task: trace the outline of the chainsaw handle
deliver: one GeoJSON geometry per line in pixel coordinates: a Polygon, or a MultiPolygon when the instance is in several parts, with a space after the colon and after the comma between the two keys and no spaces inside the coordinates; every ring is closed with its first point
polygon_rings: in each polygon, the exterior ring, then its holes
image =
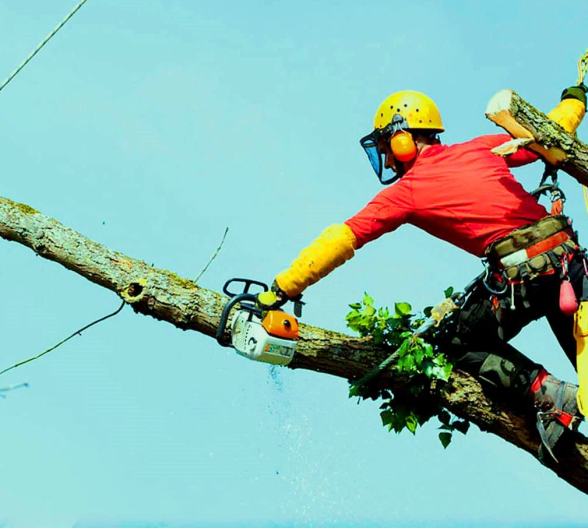
{"type": "MultiPolygon", "coordinates": [[[[257,296],[249,293],[242,293],[240,294],[233,294],[231,299],[226,304],[223,309],[216,334],[216,340],[221,346],[228,347],[232,346],[224,338],[224,336],[230,312],[235,305],[243,302],[244,301],[254,301],[255,303],[257,296]]],[[[232,280],[241,281],[249,281],[248,279],[233,279],[225,284],[225,288],[232,280]]],[[[257,283],[257,281],[250,281],[252,283],[257,283]]]]}
{"type": "Polygon", "coordinates": [[[242,294],[249,294],[249,291],[252,286],[260,286],[264,292],[269,290],[268,285],[262,282],[251,279],[243,278],[234,278],[229,280],[224,284],[223,289],[223,293],[232,298],[236,296],[241,295],[231,292],[228,288],[230,284],[235,283],[242,283],[243,285],[241,293],[242,294]]]}

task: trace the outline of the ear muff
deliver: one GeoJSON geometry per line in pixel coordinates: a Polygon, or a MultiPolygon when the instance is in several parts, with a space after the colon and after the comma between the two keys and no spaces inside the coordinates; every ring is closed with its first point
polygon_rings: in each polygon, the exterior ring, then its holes
{"type": "Polygon", "coordinates": [[[408,162],[413,160],[417,154],[417,147],[411,134],[405,130],[394,133],[390,140],[390,148],[395,159],[401,162],[408,162]]]}

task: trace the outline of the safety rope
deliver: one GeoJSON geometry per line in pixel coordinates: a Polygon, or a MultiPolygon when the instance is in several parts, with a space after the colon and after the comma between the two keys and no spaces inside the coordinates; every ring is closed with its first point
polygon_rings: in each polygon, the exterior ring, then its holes
{"type": "Polygon", "coordinates": [[[62,21],[35,49],[8,77],[0,86],[0,91],[29,63],[32,59],[55,35],[75,14],[88,0],[82,0],[62,21]]]}
{"type": "MultiPolygon", "coordinates": [[[[588,50],[581,56],[578,62],[578,73],[577,86],[582,85],[586,76],[588,72],[588,50]]],[[[583,189],[586,208],[588,215],[588,194],[586,186],[582,185],[583,189]]]]}
{"type": "Polygon", "coordinates": [[[588,72],[588,49],[578,61],[578,74],[577,87],[584,83],[583,82],[585,77],[588,72]]]}

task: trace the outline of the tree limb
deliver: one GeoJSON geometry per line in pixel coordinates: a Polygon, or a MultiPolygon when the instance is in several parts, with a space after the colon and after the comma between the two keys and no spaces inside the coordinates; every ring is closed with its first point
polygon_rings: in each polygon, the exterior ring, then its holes
{"type": "Polygon", "coordinates": [[[571,175],[581,184],[588,185],[588,146],[566,131],[559,125],[550,119],[544,114],[530,105],[516,93],[510,90],[502,90],[491,99],[486,110],[486,117],[505,130],[515,139],[529,141],[510,142],[495,149],[496,153],[503,155],[511,154],[518,148],[525,146],[540,155],[543,159],[571,175]]]}
{"type": "MultiPolygon", "coordinates": [[[[143,261],[131,258],[88,239],[71,229],[25,205],[0,197],[0,237],[10,241],[15,241],[32,249],[38,255],[58,263],[91,281],[115,292],[137,312],[170,323],[183,330],[193,330],[214,338],[222,309],[227,299],[216,292],[199,287],[193,282],[168,271],[154,268],[143,261]]],[[[455,370],[447,385],[438,394],[439,403],[458,416],[474,423],[482,430],[490,432],[535,456],[540,445],[532,413],[511,407],[504,402],[494,401],[482,391],[481,386],[469,375],[455,370]]],[[[349,379],[358,379],[389,355],[389,351],[375,346],[368,339],[361,339],[302,324],[297,352],[290,367],[311,370],[349,379]]],[[[550,468],[563,479],[583,492],[588,494],[588,439],[579,433],[571,433],[561,441],[557,455],[560,463],[550,468]]],[[[397,392],[402,392],[407,382],[394,368],[382,374],[382,382],[397,392]]]]}

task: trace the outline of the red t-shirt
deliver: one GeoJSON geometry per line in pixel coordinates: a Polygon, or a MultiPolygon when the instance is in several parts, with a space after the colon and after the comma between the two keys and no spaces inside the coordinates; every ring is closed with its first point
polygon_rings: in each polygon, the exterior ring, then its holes
{"type": "Polygon", "coordinates": [[[398,182],[380,192],[363,210],[345,222],[356,235],[358,248],[405,223],[409,223],[478,257],[483,256],[485,248],[494,241],[507,235],[515,229],[539,220],[548,214],[545,208],[532,197],[513,176],[509,168],[523,165],[539,159],[533,152],[523,149],[506,158],[493,154],[491,149],[510,140],[510,136],[503,134],[480,136],[468,142],[449,146],[443,145],[433,145],[421,152],[413,166],[398,182]]]}

